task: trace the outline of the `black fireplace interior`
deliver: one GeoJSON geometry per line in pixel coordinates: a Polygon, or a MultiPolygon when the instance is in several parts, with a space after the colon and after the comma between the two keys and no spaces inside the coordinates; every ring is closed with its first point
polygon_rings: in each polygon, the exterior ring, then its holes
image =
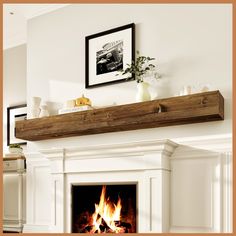
{"type": "Polygon", "coordinates": [[[72,233],[136,233],[137,221],[137,214],[136,210],[137,204],[137,197],[136,199],[137,191],[137,184],[109,185],[72,185],[72,233]]]}

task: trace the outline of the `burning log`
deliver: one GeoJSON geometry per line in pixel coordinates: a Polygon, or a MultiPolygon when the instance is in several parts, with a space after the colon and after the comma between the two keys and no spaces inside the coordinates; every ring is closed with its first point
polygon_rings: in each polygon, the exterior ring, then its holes
{"type": "Polygon", "coordinates": [[[107,224],[105,220],[102,218],[102,221],[99,227],[101,231],[102,232],[106,232],[110,230],[112,230],[107,224]]]}
{"type": "MultiPolygon", "coordinates": [[[[129,229],[131,229],[131,224],[129,223],[119,221],[115,221],[115,224],[118,229],[119,227],[119,233],[129,233],[129,229]]],[[[117,233],[109,227],[104,219],[102,217],[102,221],[100,225],[99,224],[99,228],[101,232],[102,233],[117,233]]],[[[92,230],[94,226],[92,225],[87,225],[87,226],[83,228],[83,229],[78,232],[80,233],[90,233],[92,230]]],[[[99,233],[97,229],[94,233],[99,233]]]]}
{"type": "Polygon", "coordinates": [[[80,233],[88,233],[92,230],[93,226],[89,225],[83,228],[83,229],[78,232],[80,233]]]}
{"type": "Polygon", "coordinates": [[[115,221],[115,225],[118,227],[123,227],[129,229],[131,228],[131,224],[129,223],[119,221],[115,221]]]}
{"type": "Polygon", "coordinates": [[[121,200],[119,196],[118,199],[117,203],[111,202],[109,198],[110,197],[106,198],[106,188],[107,187],[103,186],[99,204],[95,204],[95,210],[93,214],[91,214],[88,212],[82,212],[84,213],[79,216],[79,224],[77,230],[77,232],[82,233],[131,233],[135,231],[132,231],[133,225],[129,223],[130,219],[126,223],[126,218],[121,217],[121,207],[122,209],[121,200]],[[119,220],[122,218],[123,221],[119,220]]]}
{"type": "Polygon", "coordinates": [[[124,228],[130,229],[131,228],[131,224],[130,223],[122,222],[120,224],[121,227],[126,227],[124,228]]]}

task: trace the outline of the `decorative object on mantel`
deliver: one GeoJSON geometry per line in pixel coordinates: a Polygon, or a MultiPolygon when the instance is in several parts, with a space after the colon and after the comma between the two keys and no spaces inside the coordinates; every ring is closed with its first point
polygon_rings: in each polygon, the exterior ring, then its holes
{"type": "Polygon", "coordinates": [[[55,138],[94,134],[119,131],[123,131],[139,129],[159,127],[174,125],[178,125],[205,122],[223,120],[224,118],[224,99],[219,91],[210,91],[212,92],[200,93],[191,95],[168,98],[137,103],[90,110],[86,111],[47,117],[42,119],[35,119],[16,122],[16,137],[32,141],[50,139],[55,138]]]}
{"type": "Polygon", "coordinates": [[[49,116],[48,107],[46,104],[44,104],[40,106],[40,112],[39,116],[40,118],[49,116]]]}
{"type": "Polygon", "coordinates": [[[125,77],[121,75],[117,77],[116,73],[118,69],[122,69],[124,65],[129,64],[134,60],[135,44],[134,40],[135,34],[135,27],[134,23],[130,24],[102,32],[85,37],[86,59],[85,63],[86,65],[86,74],[85,87],[88,88],[96,87],[125,81],[125,77]]]}
{"type": "Polygon", "coordinates": [[[16,121],[25,120],[27,117],[27,105],[25,104],[21,104],[23,105],[19,105],[10,107],[7,108],[7,146],[11,145],[12,144],[16,144],[23,145],[27,143],[23,140],[16,138],[15,133],[15,123],[16,121]]]}
{"type": "Polygon", "coordinates": [[[84,94],[82,94],[82,97],[76,99],[75,106],[82,106],[86,105],[91,106],[91,100],[88,98],[84,97],[84,94]]]}
{"type": "Polygon", "coordinates": [[[38,118],[40,113],[40,108],[41,98],[39,97],[32,97],[31,102],[31,108],[30,113],[28,117],[30,119],[38,118]]]}
{"type": "Polygon", "coordinates": [[[63,114],[77,112],[91,110],[93,109],[93,107],[86,105],[77,107],[69,108],[63,108],[58,110],[58,114],[63,114]]]}
{"type": "Polygon", "coordinates": [[[192,94],[192,87],[188,85],[189,86],[183,86],[183,87],[179,93],[179,96],[188,95],[192,94]]]}
{"type": "Polygon", "coordinates": [[[21,154],[23,152],[23,148],[18,144],[10,144],[9,147],[9,152],[12,153],[17,154],[21,154]]]}
{"type": "Polygon", "coordinates": [[[83,93],[82,95],[83,96],[74,100],[70,100],[66,102],[66,108],[59,109],[58,113],[60,114],[64,114],[74,112],[84,111],[93,109],[91,105],[91,101],[90,99],[85,97],[83,93]]]}
{"type": "Polygon", "coordinates": [[[210,85],[206,84],[205,85],[193,86],[188,85],[186,86],[182,86],[184,87],[180,90],[179,94],[174,95],[176,96],[179,96],[188,95],[196,93],[201,93],[210,91],[210,85]]]}
{"type": "Polygon", "coordinates": [[[70,100],[66,101],[66,108],[74,108],[76,104],[76,102],[73,98],[73,100],[70,100]]]}
{"type": "Polygon", "coordinates": [[[140,55],[139,51],[137,51],[137,56],[136,60],[132,60],[132,64],[127,64],[127,68],[119,70],[122,74],[122,75],[126,75],[127,74],[133,76],[127,79],[131,80],[135,80],[137,83],[137,87],[136,102],[140,102],[149,101],[151,98],[150,94],[148,90],[149,84],[146,82],[144,82],[144,77],[150,76],[154,76],[157,79],[161,78],[159,77],[157,72],[154,72],[155,67],[156,66],[149,61],[155,60],[155,58],[148,57],[140,55]]]}
{"type": "Polygon", "coordinates": [[[210,91],[210,85],[203,85],[201,89],[201,92],[206,92],[210,91]]]}
{"type": "Polygon", "coordinates": [[[150,83],[144,82],[138,82],[137,85],[136,101],[136,102],[140,102],[147,101],[151,100],[151,96],[148,90],[149,84],[150,83]]]}

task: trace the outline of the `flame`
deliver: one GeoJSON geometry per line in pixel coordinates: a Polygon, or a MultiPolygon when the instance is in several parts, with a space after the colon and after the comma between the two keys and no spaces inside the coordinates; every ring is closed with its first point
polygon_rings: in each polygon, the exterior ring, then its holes
{"type": "Polygon", "coordinates": [[[115,223],[116,221],[120,221],[121,209],[122,208],[120,196],[118,199],[117,204],[111,203],[108,197],[106,200],[106,186],[103,186],[100,198],[100,200],[99,204],[95,204],[95,211],[92,216],[92,218],[93,224],[92,222],[93,227],[90,233],[94,233],[96,232],[101,233],[101,231],[100,227],[105,225],[113,231],[111,232],[118,233],[122,232],[122,227],[117,227],[115,223]]]}

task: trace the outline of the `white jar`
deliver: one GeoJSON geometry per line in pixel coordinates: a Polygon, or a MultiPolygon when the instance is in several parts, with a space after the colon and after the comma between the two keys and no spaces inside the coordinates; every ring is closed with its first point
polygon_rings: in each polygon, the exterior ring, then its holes
{"type": "Polygon", "coordinates": [[[47,105],[41,105],[40,109],[41,107],[41,110],[39,116],[40,117],[45,117],[49,116],[48,108],[47,105]]]}
{"type": "Polygon", "coordinates": [[[37,118],[39,117],[40,109],[41,98],[39,97],[32,97],[31,108],[30,114],[30,118],[37,118]]]}

